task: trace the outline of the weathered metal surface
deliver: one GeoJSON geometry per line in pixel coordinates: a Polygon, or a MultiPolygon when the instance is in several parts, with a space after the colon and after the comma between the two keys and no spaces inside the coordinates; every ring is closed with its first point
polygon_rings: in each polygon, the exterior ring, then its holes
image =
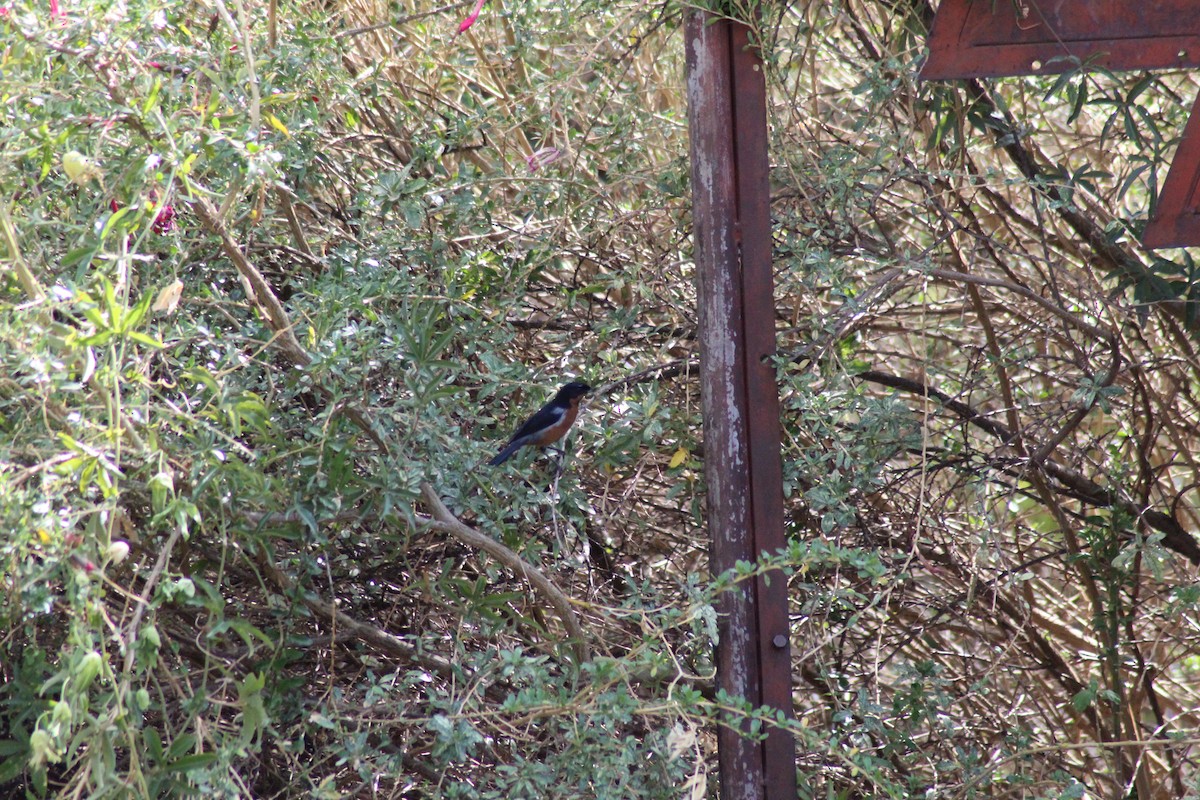
{"type": "MultiPolygon", "coordinates": [[[[760,57],[750,43],[748,26],[731,25],[735,155],[737,167],[737,219],[740,225],[742,286],[745,328],[745,372],[748,412],[749,468],[747,478],[751,491],[751,512],[754,556],[778,552],[786,546],[783,505],[780,414],[776,369],[772,359],[776,352],[773,256],[770,204],[766,83],[760,57]]],[[[792,713],[792,695],[789,608],[786,576],[774,570],[756,579],[757,640],[763,704],[792,713]]],[[[795,742],[788,732],[775,728],[768,731],[764,755],[767,800],[794,800],[796,794],[795,742]]]]}
{"type": "Polygon", "coordinates": [[[1200,3],[1191,0],[1016,0],[944,0],[938,7],[929,40],[930,53],[921,73],[922,80],[1047,74],[1068,71],[1082,62],[1112,69],[1134,70],[1200,66],[1200,3]]]}
{"type": "MultiPolygon", "coordinates": [[[[1060,73],[1082,64],[1100,66],[1112,71],[1167,68],[1192,68],[1200,66],[1200,3],[1195,0],[1088,0],[1084,2],[1061,0],[943,0],[936,13],[929,39],[930,54],[920,74],[923,80],[958,79],[1060,73]]],[[[1151,248],[1200,245],[1200,128],[1195,121],[1200,102],[1196,103],[1171,166],[1153,216],[1143,234],[1142,243],[1151,248]]]]}
{"type": "MultiPolygon", "coordinates": [[[[749,447],[745,439],[745,393],[738,353],[744,351],[735,214],[736,190],[732,135],[733,126],[727,22],[708,23],[708,15],[693,10],[686,25],[687,90],[689,105],[695,257],[698,271],[702,398],[705,427],[705,456],[712,573],[720,573],[751,552],[749,493],[745,477],[749,447]]],[[[749,586],[724,593],[718,606],[717,680],[719,688],[758,705],[756,639],[758,634],[749,586]]],[[[763,760],[756,744],[724,726],[718,728],[718,766],[723,800],[761,800],[764,796],[763,760]]]]}
{"type": "Polygon", "coordinates": [[[1149,248],[1179,247],[1200,245],[1200,95],[1194,103],[1180,143],[1172,160],[1171,167],[1162,187],[1154,213],[1142,236],[1142,243],[1149,248]]]}
{"type": "MultiPolygon", "coordinates": [[[[691,141],[694,238],[699,286],[699,311],[706,470],[712,571],[717,574],[784,545],[777,386],[772,365],[764,361],[775,349],[773,285],[771,263],[765,86],[761,63],[747,45],[746,26],[693,9],[686,24],[687,87],[691,141]]],[[[778,573],[768,586],[762,580],[722,594],[718,610],[717,686],[758,706],[766,702],[791,714],[791,678],[786,582],[778,573]]],[[[721,797],[725,800],[791,800],[796,796],[794,744],[790,736],[775,730],[764,744],[745,738],[732,727],[718,729],[721,797]]]]}

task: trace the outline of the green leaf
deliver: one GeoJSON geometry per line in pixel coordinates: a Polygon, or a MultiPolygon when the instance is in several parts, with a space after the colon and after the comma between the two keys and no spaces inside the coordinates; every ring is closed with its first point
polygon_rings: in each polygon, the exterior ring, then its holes
{"type": "Polygon", "coordinates": [[[161,738],[156,728],[152,726],[148,726],[143,729],[142,736],[143,742],[147,752],[154,763],[161,763],[164,755],[161,738]]]}
{"type": "Polygon", "coordinates": [[[85,270],[98,251],[98,246],[93,244],[79,247],[68,252],[59,262],[64,269],[68,269],[74,267],[85,270]]]}
{"type": "Polygon", "coordinates": [[[23,750],[20,755],[12,756],[0,762],[0,785],[14,780],[21,774],[25,767],[27,760],[23,750]]]}
{"type": "Polygon", "coordinates": [[[153,337],[137,331],[130,331],[125,335],[134,341],[156,350],[164,347],[163,343],[153,337]]]}
{"type": "Polygon", "coordinates": [[[205,752],[181,757],[167,763],[164,767],[167,771],[174,772],[188,772],[208,767],[217,761],[218,755],[212,752],[205,752]]]}

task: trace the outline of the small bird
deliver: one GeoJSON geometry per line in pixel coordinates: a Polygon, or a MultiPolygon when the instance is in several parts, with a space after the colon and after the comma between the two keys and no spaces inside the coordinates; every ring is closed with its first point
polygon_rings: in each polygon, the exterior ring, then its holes
{"type": "Polygon", "coordinates": [[[500,465],[525,445],[546,446],[558,441],[566,434],[578,415],[581,398],[591,391],[592,387],[583,382],[573,381],[562,386],[551,400],[532,416],[516,431],[502,450],[488,462],[490,466],[500,465]]]}

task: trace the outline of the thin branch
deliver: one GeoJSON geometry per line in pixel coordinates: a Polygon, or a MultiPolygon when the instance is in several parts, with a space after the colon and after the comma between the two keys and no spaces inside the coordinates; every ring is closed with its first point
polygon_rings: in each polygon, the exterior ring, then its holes
{"type": "MultiPolygon", "coordinates": [[[[205,197],[196,195],[189,202],[206,229],[219,238],[223,250],[233,263],[250,290],[250,299],[262,312],[275,335],[272,342],[285,358],[296,367],[304,368],[310,365],[313,360],[295,336],[292,324],[285,309],[263,274],[251,263],[225,226],[217,209],[205,197]]],[[[387,444],[375,430],[374,422],[370,415],[353,403],[346,403],[339,408],[385,453],[389,451],[387,444]]],[[[316,389],[328,400],[332,394],[323,387],[317,385],[316,389]]]]}
{"type": "Polygon", "coordinates": [[[410,22],[462,8],[471,5],[471,0],[462,0],[458,2],[452,3],[429,10],[408,15],[389,21],[346,30],[335,34],[335,40],[360,35],[385,28],[402,25],[410,22]]]}
{"type": "Polygon", "coordinates": [[[141,620],[149,604],[149,598],[165,570],[174,547],[182,533],[182,527],[176,526],[159,552],[154,566],[145,581],[134,612],[123,637],[126,650],[123,666],[123,672],[128,674],[132,668],[136,651],[135,644],[141,620]]]}
{"type": "Polygon", "coordinates": [[[1110,340],[1114,337],[1112,333],[1089,323],[1067,311],[1057,304],[1047,300],[1026,287],[1000,279],[941,269],[932,269],[924,273],[933,277],[972,284],[1002,288],[1017,294],[1039,305],[1051,313],[1083,331],[1099,339],[1110,340]]]}
{"type": "MultiPolygon", "coordinates": [[[[1142,508],[1120,497],[1115,490],[1104,488],[1079,473],[1048,458],[1042,466],[1047,475],[1074,492],[1085,502],[1098,507],[1116,507],[1130,514],[1164,535],[1162,541],[1163,546],[1182,555],[1194,564],[1200,565],[1200,543],[1169,514],[1151,508],[1142,508]]],[[[1016,435],[1003,424],[990,419],[970,406],[923,382],[875,371],[865,371],[856,375],[858,379],[935,399],[944,407],[972,425],[992,435],[1005,444],[1012,444],[1016,435]]]]}
{"type": "Polygon", "coordinates": [[[204,227],[219,238],[223,250],[252,290],[253,295],[250,299],[265,315],[269,325],[275,334],[274,344],[293,366],[304,368],[312,364],[312,358],[302,346],[295,336],[292,325],[286,311],[263,275],[246,257],[222,221],[216,208],[205,197],[195,196],[190,203],[204,227]]]}
{"type": "Polygon", "coordinates": [[[524,577],[547,599],[566,628],[572,643],[576,664],[581,665],[591,659],[586,637],[566,595],[540,571],[504,545],[464,524],[451,513],[430,484],[423,482],[421,486],[422,495],[433,514],[433,519],[429,523],[430,527],[449,534],[471,547],[488,553],[515,573],[524,577]]]}
{"type": "Polygon", "coordinates": [[[298,249],[306,256],[319,265],[320,261],[316,257],[308,244],[291,199],[291,193],[285,186],[276,185],[276,193],[280,201],[281,208],[288,223],[289,228],[298,249]]]}
{"type": "Polygon", "coordinates": [[[424,652],[408,642],[375,626],[355,619],[310,591],[299,589],[291,579],[272,562],[264,548],[259,548],[255,559],[259,567],[281,592],[295,596],[313,613],[316,619],[328,621],[334,628],[342,632],[347,632],[356,638],[384,652],[413,662],[444,679],[452,681],[466,678],[473,680],[461,666],[457,666],[444,657],[424,652]]]}

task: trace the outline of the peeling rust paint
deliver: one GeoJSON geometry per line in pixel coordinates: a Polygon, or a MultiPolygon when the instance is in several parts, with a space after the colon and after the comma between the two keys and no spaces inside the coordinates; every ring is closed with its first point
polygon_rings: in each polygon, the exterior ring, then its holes
{"type": "Polygon", "coordinates": [[[922,80],[1060,73],[1074,69],[1081,63],[1107,68],[1130,70],[1200,67],[1200,5],[1193,0],[1156,0],[1152,3],[1129,0],[1095,0],[1036,4],[975,2],[971,0],[943,0],[937,11],[929,40],[930,53],[921,73],[922,80]]]}
{"type": "MultiPolygon", "coordinates": [[[[778,394],[773,366],[764,359],[775,351],[765,87],[760,61],[751,47],[747,26],[693,9],[686,27],[688,111],[691,140],[694,241],[699,302],[702,395],[705,426],[707,499],[712,571],[716,574],[784,547],[778,394]]],[[[717,675],[719,688],[756,706],[767,704],[791,714],[791,663],[786,581],[777,574],[769,581],[761,578],[723,594],[718,601],[717,675]]],[[[727,725],[717,729],[721,800],[792,800],[796,795],[794,743],[788,734],[772,729],[765,742],[748,739],[727,725]]]]}
{"type": "MultiPolygon", "coordinates": [[[[1094,0],[1045,4],[973,2],[969,0],[943,0],[937,10],[929,40],[929,55],[921,71],[922,81],[1062,73],[1084,64],[1110,71],[1200,68],[1200,4],[1193,0],[1159,0],[1149,3],[1127,0],[1094,0]]],[[[1200,245],[1200,122],[1200,98],[1194,106],[1142,240],[1148,249],[1200,245]]]]}

